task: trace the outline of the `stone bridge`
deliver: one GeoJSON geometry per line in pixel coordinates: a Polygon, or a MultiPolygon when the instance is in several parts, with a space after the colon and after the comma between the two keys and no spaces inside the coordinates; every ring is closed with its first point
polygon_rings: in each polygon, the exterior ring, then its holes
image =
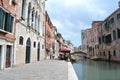
{"type": "Polygon", "coordinates": [[[82,51],[78,52],[71,53],[71,56],[72,58],[78,60],[76,61],[81,60],[85,58],[86,58],[87,54],[88,53],[80,52],[82,51]]]}

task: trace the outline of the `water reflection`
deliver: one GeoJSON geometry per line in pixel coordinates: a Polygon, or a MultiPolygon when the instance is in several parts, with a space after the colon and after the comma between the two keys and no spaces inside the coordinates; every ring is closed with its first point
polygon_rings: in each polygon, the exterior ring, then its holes
{"type": "Polygon", "coordinates": [[[111,62],[100,61],[96,61],[86,60],[85,61],[81,61],[73,64],[75,70],[79,79],[80,80],[120,80],[120,64],[111,62]]]}

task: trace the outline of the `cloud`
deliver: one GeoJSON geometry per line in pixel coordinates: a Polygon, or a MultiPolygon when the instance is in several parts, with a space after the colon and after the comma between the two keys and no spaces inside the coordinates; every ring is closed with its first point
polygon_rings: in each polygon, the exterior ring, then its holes
{"type": "Polygon", "coordinates": [[[84,29],[90,28],[91,26],[92,21],[97,20],[97,21],[100,20],[104,20],[108,15],[109,17],[109,14],[113,12],[117,6],[117,1],[120,1],[118,0],[113,1],[107,0],[102,1],[100,0],[48,0],[46,3],[46,10],[47,10],[53,24],[53,25],[57,27],[58,31],[62,34],[65,39],[69,39],[72,40],[73,44],[76,46],[80,45],[81,41],[81,30],[84,29]]]}

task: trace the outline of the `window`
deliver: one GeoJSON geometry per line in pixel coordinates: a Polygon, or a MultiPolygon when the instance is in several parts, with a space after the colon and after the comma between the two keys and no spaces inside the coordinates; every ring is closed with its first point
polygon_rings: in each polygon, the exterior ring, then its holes
{"type": "Polygon", "coordinates": [[[34,6],[32,9],[32,25],[31,23],[32,27],[34,27],[34,23],[35,11],[34,6]]]}
{"type": "Polygon", "coordinates": [[[44,49],[44,45],[42,45],[42,49],[44,49]]]}
{"type": "Polygon", "coordinates": [[[35,25],[37,32],[38,30],[38,22],[39,24],[38,19],[38,12],[36,10],[35,19],[35,25]]]}
{"type": "Polygon", "coordinates": [[[112,34],[107,34],[109,35],[105,36],[105,37],[106,42],[105,40],[106,44],[108,44],[112,42],[111,35],[112,34]]]}
{"type": "Polygon", "coordinates": [[[107,21],[104,25],[105,29],[109,28],[109,25],[107,21]]]}
{"type": "Polygon", "coordinates": [[[19,44],[22,45],[23,45],[23,37],[21,35],[19,38],[19,44]]]}
{"type": "Polygon", "coordinates": [[[11,14],[6,12],[2,9],[0,7],[0,29],[4,30],[8,32],[11,32],[12,34],[13,25],[13,21],[14,19],[12,15],[11,17],[11,14]]]}
{"type": "Polygon", "coordinates": [[[34,44],[34,49],[36,46],[36,42],[34,42],[33,46],[34,44]]]}
{"type": "Polygon", "coordinates": [[[116,56],[116,51],[114,49],[113,54],[113,56],[116,56]]]}
{"type": "Polygon", "coordinates": [[[30,20],[31,14],[30,16],[31,12],[31,3],[29,3],[28,8],[28,16],[27,21],[27,25],[30,26],[30,20]]]}
{"type": "Polygon", "coordinates": [[[103,53],[104,56],[107,56],[105,54],[105,50],[103,53]]]}
{"type": "Polygon", "coordinates": [[[120,38],[120,29],[117,28],[117,37],[120,38]]]}
{"type": "Polygon", "coordinates": [[[120,18],[120,13],[118,14],[117,15],[117,20],[119,20],[120,18]]]}
{"type": "Polygon", "coordinates": [[[101,52],[99,54],[101,57],[101,52]]]}
{"type": "Polygon", "coordinates": [[[111,18],[109,22],[109,24],[113,24],[114,22],[114,18],[111,18]]]}
{"type": "Polygon", "coordinates": [[[38,17],[38,32],[40,28],[40,14],[38,17]]]}
{"type": "Polygon", "coordinates": [[[17,5],[17,4],[16,0],[11,0],[11,2],[13,5],[17,5]]]}
{"type": "Polygon", "coordinates": [[[113,40],[116,40],[116,31],[114,29],[113,34],[113,40]]]}
{"type": "Polygon", "coordinates": [[[22,0],[22,6],[21,17],[25,18],[26,6],[26,0],[22,0]]]}
{"type": "Polygon", "coordinates": [[[103,34],[102,38],[102,42],[105,42],[105,36],[103,34]]]}

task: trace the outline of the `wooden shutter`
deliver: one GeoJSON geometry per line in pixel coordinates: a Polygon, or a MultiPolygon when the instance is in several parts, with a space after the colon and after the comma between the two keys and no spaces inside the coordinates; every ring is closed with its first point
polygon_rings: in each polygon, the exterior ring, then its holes
{"type": "Polygon", "coordinates": [[[12,32],[13,24],[13,17],[9,14],[11,13],[6,13],[6,18],[5,19],[6,23],[5,21],[5,26],[4,30],[10,32],[12,32]]]}
{"type": "Polygon", "coordinates": [[[9,31],[9,15],[10,14],[6,13],[5,20],[5,25],[4,29],[5,31],[9,31]]]}
{"type": "Polygon", "coordinates": [[[13,20],[14,20],[13,16],[10,15],[10,24],[9,28],[10,32],[12,32],[13,26],[13,20]]]}
{"type": "Polygon", "coordinates": [[[3,10],[0,8],[0,29],[3,29],[3,26],[4,14],[3,10]]]}

